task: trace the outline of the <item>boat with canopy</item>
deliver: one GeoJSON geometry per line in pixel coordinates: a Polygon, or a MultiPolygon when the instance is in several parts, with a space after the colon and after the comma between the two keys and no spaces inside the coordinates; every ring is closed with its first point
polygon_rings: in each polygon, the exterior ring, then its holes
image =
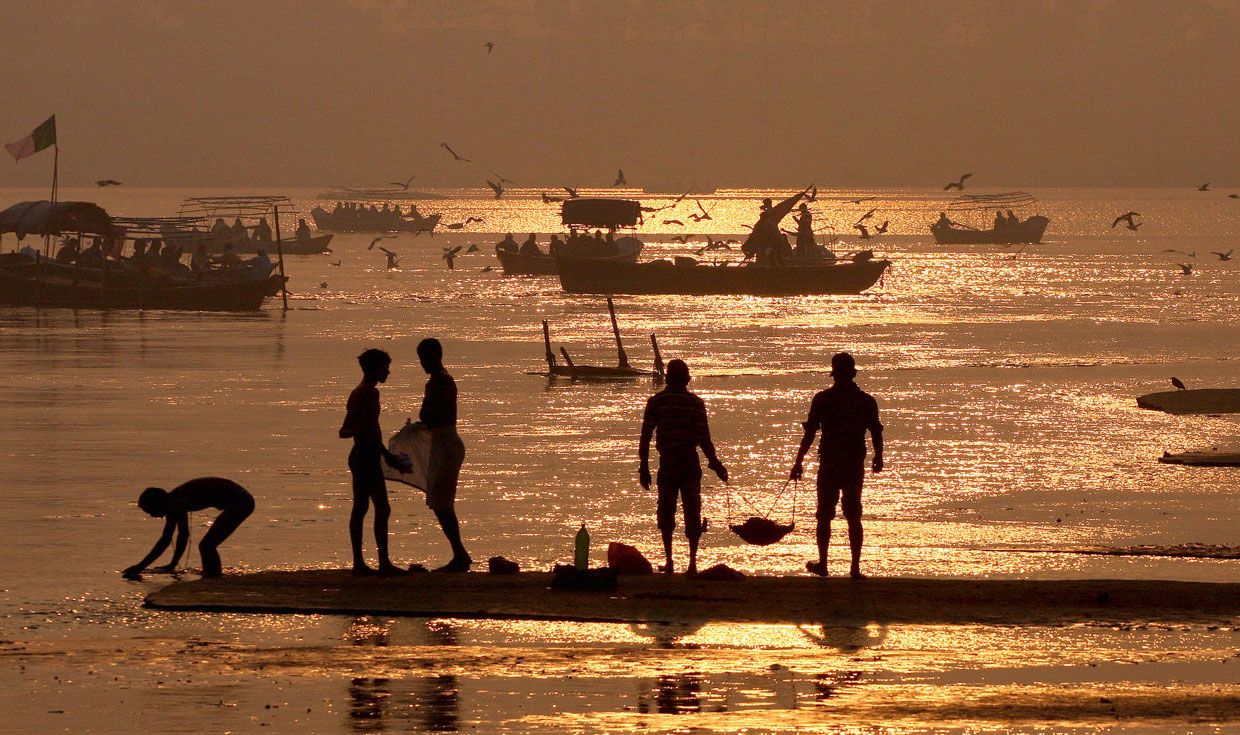
{"type": "Polygon", "coordinates": [[[194,249],[201,243],[208,253],[217,254],[223,251],[226,245],[231,244],[233,251],[240,254],[255,253],[261,248],[272,253],[278,245],[285,255],[308,255],[329,253],[332,234],[313,231],[300,215],[292,201],[286,196],[255,195],[250,196],[191,197],[184,200],[176,218],[171,218],[161,233],[165,239],[189,238],[194,249]],[[177,227],[177,219],[193,224],[177,227]]]}
{"type": "Polygon", "coordinates": [[[441,220],[442,214],[423,215],[417,211],[416,205],[411,205],[409,213],[402,212],[399,204],[390,207],[386,201],[382,208],[375,207],[373,199],[349,199],[337,200],[335,207],[330,211],[316,205],[310,212],[317,227],[326,232],[357,232],[362,233],[385,232],[408,232],[414,234],[433,233],[441,220]]]}
{"type": "Polygon", "coordinates": [[[1012,210],[1030,206],[1038,200],[1023,190],[996,194],[962,195],[949,202],[937,221],[929,226],[937,244],[1031,244],[1039,242],[1050,220],[1045,216],[1034,215],[1022,220],[1017,217],[1008,217],[1003,214],[1003,210],[1012,210]],[[951,217],[960,213],[981,212],[987,218],[993,210],[996,216],[991,227],[983,229],[954,221],[951,217]]]}
{"type": "Polygon", "coordinates": [[[249,311],[259,309],[265,299],[281,292],[287,279],[270,260],[224,268],[190,269],[180,262],[182,241],[170,240],[164,247],[170,248],[167,260],[142,259],[135,244],[162,240],[158,221],[115,219],[92,202],[21,202],[0,212],[0,251],[4,251],[3,235],[14,234],[19,242],[31,234],[44,238],[43,251],[27,245],[14,252],[0,252],[0,303],[9,305],[90,309],[157,309],[223,311],[249,311]],[[51,238],[64,236],[71,254],[78,257],[51,257],[51,238]],[[75,251],[88,235],[92,240],[90,261],[75,251]],[[126,242],[135,246],[130,257],[125,257],[126,242]]]}
{"type": "Polygon", "coordinates": [[[644,245],[632,232],[641,221],[640,202],[633,200],[589,197],[569,199],[561,205],[561,221],[568,229],[569,234],[566,242],[554,246],[554,252],[522,252],[508,242],[496,244],[496,253],[506,275],[556,275],[559,271],[558,262],[565,259],[586,260],[601,265],[616,263],[635,263],[644,245]],[[591,237],[587,232],[591,229],[609,231],[609,239],[591,237]],[[618,237],[613,236],[619,230],[629,231],[618,237]]]}

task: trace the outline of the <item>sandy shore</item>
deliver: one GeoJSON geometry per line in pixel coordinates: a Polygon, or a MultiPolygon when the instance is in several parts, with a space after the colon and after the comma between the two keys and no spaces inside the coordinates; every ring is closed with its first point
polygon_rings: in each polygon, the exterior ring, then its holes
{"type": "Polygon", "coordinates": [[[1190,622],[1228,624],[1240,610],[1240,584],[1123,580],[993,580],[934,578],[875,578],[867,579],[754,576],[738,582],[707,582],[666,575],[621,577],[618,589],[606,592],[569,592],[550,589],[550,574],[532,573],[504,576],[476,573],[457,575],[423,574],[394,579],[356,578],[339,569],[229,575],[220,579],[176,582],[147,596],[147,607],[174,610],[273,613],[366,614],[473,619],[530,619],[609,622],[673,622],[694,621],[797,624],[848,621],[918,624],[1060,625],[1074,623],[1190,622]]]}

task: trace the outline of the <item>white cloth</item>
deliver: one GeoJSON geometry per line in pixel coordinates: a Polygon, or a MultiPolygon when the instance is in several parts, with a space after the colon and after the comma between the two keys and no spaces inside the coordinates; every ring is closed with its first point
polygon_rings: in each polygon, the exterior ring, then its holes
{"type": "Polygon", "coordinates": [[[385,479],[401,482],[425,491],[428,487],[428,477],[431,449],[431,430],[420,422],[414,423],[408,422],[389,439],[388,448],[393,454],[409,456],[413,471],[405,474],[383,462],[382,466],[385,479]]]}

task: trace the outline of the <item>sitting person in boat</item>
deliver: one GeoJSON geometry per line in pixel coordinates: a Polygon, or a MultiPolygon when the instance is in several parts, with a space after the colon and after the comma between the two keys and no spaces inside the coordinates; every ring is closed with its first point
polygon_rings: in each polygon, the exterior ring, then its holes
{"type": "Polygon", "coordinates": [[[76,238],[67,238],[55,256],[55,262],[62,264],[71,264],[75,262],[80,254],[80,241],[76,238]]]}
{"type": "Polygon", "coordinates": [[[1007,212],[1007,217],[1008,227],[1013,228],[1017,228],[1021,225],[1021,221],[1019,217],[1014,214],[1012,210],[1008,209],[1007,212]]]}
{"type": "Polygon", "coordinates": [[[816,242],[813,230],[813,216],[806,204],[802,203],[799,208],[799,216],[794,219],[797,225],[796,238],[796,244],[792,255],[797,259],[817,261],[822,260],[834,261],[834,254],[816,242]]]}
{"type": "Polygon", "coordinates": [[[102,250],[102,238],[94,238],[90,246],[81,252],[77,259],[77,264],[84,267],[95,268],[102,268],[105,264],[106,260],[102,250]]]}
{"type": "Polygon", "coordinates": [[[496,251],[518,252],[520,248],[513,237],[512,233],[507,233],[504,239],[496,244],[496,251]]]}
{"type": "Polygon", "coordinates": [[[260,247],[254,257],[247,259],[242,263],[251,269],[252,277],[257,280],[262,280],[269,277],[275,265],[265,250],[260,247]]]}
{"type": "Polygon", "coordinates": [[[273,232],[265,217],[260,219],[254,230],[253,239],[257,241],[270,242],[273,240],[273,232]]]}
{"type": "Polygon", "coordinates": [[[304,218],[299,218],[295,234],[296,239],[301,242],[306,242],[310,240],[312,236],[311,230],[304,218]]]}
{"type": "Polygon", "coordinates": [[[246,227],[239,217],[235,219],[235,220],[231,228],[233,239],[238,242],[243,242],[249,240],[248,232],[246,227]]]}
{"type": "Polygon", "coordinates": [[[231,268],[240,266],[242,262],[240,258],[234,250],[234,245],[230,242],[224,245],[223,252],[218,256],[212,259],[213,263],[223,268],[231,268]]]}
{"type": "Polygon", "coordinates": [[[166,243],[163,249],[160,260],[160,268],[166,272],[171,274],[187,272],[188,268],[180,261],[183,254],[183,248],[179,245],[172,243],[166,243]]]}
{"type": "Polygon", "coordinates": [[[143,266],[147,269],[156,268],[160,268],[163,263],[162,253],[163,243],[158,239],[154,239],[150,241],[142,262],[143,266]]]}
{"type": "Polygon", "coordinates": [[[232,231],[223,219],[218,217],[211,230],[211,235],[213,240],[219,243],[225,242],[232,238],[232,231]]]}
{"type": "Polygon", "coordinates": [[[211,266],[211,258],[207,253],[205,244],[200,243],[195,249],[191,256],[190,265],[191,270],[198,272],[202,271],[209,270],[211,266]]]}
{"type": "Polygon", "coordinates": [[[171,561],[157,571],[173,572],[184,553],[189,540],[189,513],[212,508],[222,511],[199,543],[203,577],[217,577],[222,575],[221,561],[217,549],[253,512],[255,506],[253,496],[237,483],[222,478],[204,477],[185,482],[169,492],[159,488],[147,488],[139,497],[138,504],[141,509],[153,517],[165,519],[164,529],[151,551],[139,562],[123,570],[122,575],[128,578],[136,578],[166,550],[176,530],[176,542],[171,561]]]}
{"type": "Polygon", "coordinates": [[[522,243],[519,249],[519,254],[527,256],[542,256],[543,252],[539,248],[536,241],[536,237],[535,233],[530,233],[526,240],[522,243]]]}
{"type": "Polygon", "coordinates": [[[552,234],[548,248],[548,254],[554,257],[560,255],[565,246],[564,242],[560,240],[556,234],[552,234]]]}
{"type": "Polygon", "coordinates": [[[997,210],[995,214],[993,228],[995,232],[1001,232],[1007,228],[1009,224],[1007,219],[1001,211],[997,210]]]}
{"type": "Polygon", "coordinates": [[[933,226],[935,228],[951,228],[958,224],[946,216],[945,212],[940,211],[940,216],[933,226]]]}

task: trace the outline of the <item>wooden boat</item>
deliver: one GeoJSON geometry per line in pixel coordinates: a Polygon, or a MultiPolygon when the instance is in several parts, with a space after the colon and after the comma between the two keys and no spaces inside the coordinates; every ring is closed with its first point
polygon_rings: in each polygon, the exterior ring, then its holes
{"type": "Polygon", "coordinates": [[[606,229],[613,233],[617,230],[634,230],[641,219],[640,201],[591,197],[570,199],[561,204],[561,220],[569,231],[567,241],[553,247],[553,253],[523,254],[509,242],[496,244],[496,253],[506,275],[556,275],[558,271],[557,261],[564,258],[585,259],[602,263],[634,263],[645,245],[629,232],[610,241],[599,241],[589,236],[588,229],[606,229]]]}
{"type": "Polygon", "coordinates": [[[1215,449],[1197,450],[1175,453],[1165,452],[1159,459],[1159,463],[1189,466],[1222,467],[1240,467],[1240,450],[1222,450],[1215,449]]]}
{"type": "Polygon", "coordinates": [[[546,360],[549,368],[546,372],[530,373],[551,378],[564,377],[574,380],[617,380],[651,378],[658,382],[663,381],[664,367],[656,337],[652,332],[650,336],[654,357],[653,370],[641,370],[630,366],[622,341],[612,300],[609,296],[607,303],[618,354],[618,362],[616,367],[576,364],[564,347],[559,348],[565,364],[560,364],[557,360],[551,344],[548,320],[543,320],[542,325],[546,360]]]}
{"type": "Polygon", "coordinates": [[[1200,414],[1217,414],[1240,413],[1240,389],[1193,389],[1158,392],[1139,396],[1137,402],[1139,407],[1154,410],[1158,410],[1177,415],[1200,414]]]}
{"type": "Polygon", "coordinates": [[[318,229],[329,232],[407,232],[415,234],[432,233],[440,223],[442,215],[436,214],[412,218],[391,214],[386,217],[357,217],[334,214],[320,207],[316,207],[311,210],[311,215],[318,229]]]}
{"type": "Polygon", "coordinates": [[[186,252],[191,252],[201,244],[209,254],[220,254],[229,243],[237,254],[254,254],[261,248],[270,254],[275,254],[278,250],[287,255],[314,255],[330,253],[331,233],[320,232],[298,237],[296,224],[302,220],[292,201],[287,196],[258,196],[192,197],[185,199],[176,218],[161,218],[166,221],[160,230],[163,238],[185,243],[186,252]],[[268,216],[273,219],[279,243],[273,238],[241,237],[237,236],[217,237],[211,232],[212,220],[233,220],[240,219],[247,228],[254,231],[260,220],[267,221],[268,216]]]}
{"type": "Polygon", "coordinates": [[[703,265],[691,258],[677,258],[675,262],[663,260],[636,264],[599,263],[580,259],[562,259],[559,265],[559,276],[563,290],[569,293],[606,294],[760,295],[769,296],[859,294],[877,283],[891,263],[887,260],[862,259],[827,265],[770,265],[740,264],[703,265]]]}
{"type": "Polygon", "coordinates": [[[931,225],[930,229],[937,244],[1027,244],[1039,243],[1049,222],[1047,217],[1034,215],[1022,221],[1018,225],[998,230],[993,228],[984,230],[938,223],[931,225]]]}

